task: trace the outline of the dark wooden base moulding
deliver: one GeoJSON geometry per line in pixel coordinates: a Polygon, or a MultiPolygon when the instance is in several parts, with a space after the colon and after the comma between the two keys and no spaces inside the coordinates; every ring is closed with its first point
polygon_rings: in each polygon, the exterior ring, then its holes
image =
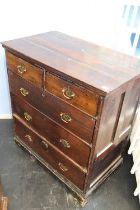
{"type": "Polygon", "coordinates": [[[123,163],[123,158],[120,154],[101,174],[90,184],[90,187],[86,194],[82,194],[84,193],[78,189],[74,184],[67,179],[61,175],[55,170],[47,163],[37,154],[29,147],[17,136],[15,136],[14,139],[17,144],[17,145],[21,146],[28,151],[30,155],[32,155],[42,164],[54,174],[63,182],[68,186],[68,189],[71,189],[73,194],[73,196],[79,203],[80,207],[84,207],[87,202],[87,197],[103,183],[104,180],[118,167],[123,163]]]}

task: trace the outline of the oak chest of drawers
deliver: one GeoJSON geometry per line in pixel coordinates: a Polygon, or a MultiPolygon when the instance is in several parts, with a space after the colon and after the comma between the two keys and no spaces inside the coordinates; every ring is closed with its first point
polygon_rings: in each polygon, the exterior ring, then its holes
{"type": "Polygon", "coordinates": [[[13,113],[15,136],[16,141],[32,154],[71,189],[80,199],[83,206],[88,195],[102,183],[105,178],[121,164],[124,151],[127,145],[135,112],[137,107],[140,89],[139,74],[140,63],[138,59],[77,39],[59,32],[50,32],[6,42],[2,45],[5,48],[11,99],[13,113]]]}

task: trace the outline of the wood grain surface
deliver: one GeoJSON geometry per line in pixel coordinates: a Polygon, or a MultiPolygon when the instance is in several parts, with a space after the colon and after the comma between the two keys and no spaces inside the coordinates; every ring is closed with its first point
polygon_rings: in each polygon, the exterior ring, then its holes
{"type": "Polygon", "coordinates": [[[45,67],[51,67],[51,71],[57,74],[61,75],[63,74],[69,76],[77,81],[77,83],[82,82],[83,86],[87,84],[88,85],[95,88],[103,94],[109,93],[113,91],[121,86],[126,88],[126,82],[136,79],[139,73],[139,67],[140,63],[139,59],[108,49],[87,42],[79,39],[77,39],[59,32],[51,32],[24,38],[18,39],[11,41],[4,42],[2,45],[13,52],[17,52],[18,50],[18,55],[25,56],[33,60],[32,62],[40,63],[45,67]]]}

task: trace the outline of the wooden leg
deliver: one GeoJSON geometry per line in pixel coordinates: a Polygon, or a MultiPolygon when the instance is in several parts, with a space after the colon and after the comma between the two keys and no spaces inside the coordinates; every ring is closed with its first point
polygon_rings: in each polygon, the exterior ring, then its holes
{"type": "Polygon", "coordinates": [[[20,147],[21,147],[20,143],[18,142],[16,137],[14,137],[14,140],[16,144],[20,147]]]}
{"type": "Polygon", "coordinates": [[[74,200],[76,200],[76,203],[82,208],[84,208],[87,202],[87,198],[85,198],[75,193],[73,193],[74,200]]]}
{"type": "Polygon", "coordinates": [[[33,163],[34,161],[35,163],[36,159],[30,152],[30,158],[33,163]]]}
{"type": "Polygon", "coordinates": [[[0,210],[7,210],[7,206],[8,200],[7,198],[3,196],[3,191],[1,182],[1,178],[0,180],[0,210]]]}
{"type": "Polygon", "coordinates": [[[0,203],[1,210],[7,210],[8,206],[7,208],[8,200],[6,197],[2,197],[1,200],[1,205],[0,203]]]}
{"type": "Polygon", "coordinates": [[[83,207],[81,208],[85,207],[86,203],[87,203],[87,199],[85,198],[79,198],[79,201],[80,207],[83,207]]]}

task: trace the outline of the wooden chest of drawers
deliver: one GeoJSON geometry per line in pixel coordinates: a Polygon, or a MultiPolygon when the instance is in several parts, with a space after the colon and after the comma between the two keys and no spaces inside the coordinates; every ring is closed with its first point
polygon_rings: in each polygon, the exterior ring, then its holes
{"type": "Polygon", "coordinates": [[[6,56],[9,82],[14,123],[15,135],[15,140],[32,154],[70,188],[80,199],[83,206],[88,195],[101,184],[106,177],[119,166],[122,161],[122,157],[128,141],[131,130],[133,119],[137,106],[139,97],[140,85],[139,69],[140,63],[138,59],[116,52],[112,50],[97,46],[79,39],[74,38],[59,32],[50,32],[16,40],[4,42],[3,45],[6,51],[6,56]]]}

